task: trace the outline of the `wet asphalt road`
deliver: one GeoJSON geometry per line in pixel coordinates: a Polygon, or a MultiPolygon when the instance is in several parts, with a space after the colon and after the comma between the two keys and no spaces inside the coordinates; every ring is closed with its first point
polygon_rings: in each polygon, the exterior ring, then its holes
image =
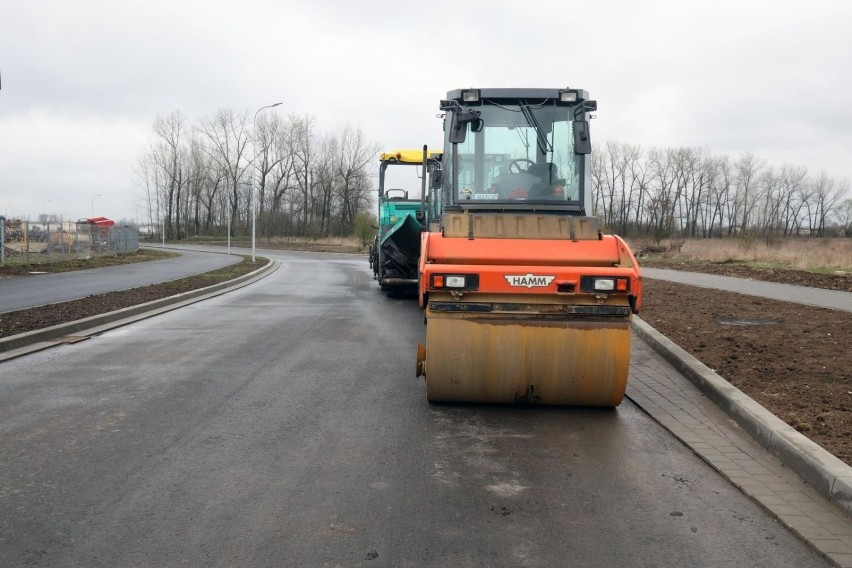
{"type": "Polygon", "coordinates": [[[389,298],[377,291],[364,257],[264,252],[283,261],[280,270],[252,286],[92,338],[0,364],[0,566],[646,566],[825,566],[825,562],[628,401],[615,410],[428,404],[423,383],[414,378],[414,346],[425,336],[421,312],[413,300],[389,298]]]}
{"type": "Polygon", "coordinates": [[[181,256],[176,258],[106,267],[81,271],[35,275],[24,278],[0,279],[0,313],[81,298],[86,296],[148,285],[186,277],[230,265],[241,260],[240,256],[182,249],[178,251],[181,256]]]}

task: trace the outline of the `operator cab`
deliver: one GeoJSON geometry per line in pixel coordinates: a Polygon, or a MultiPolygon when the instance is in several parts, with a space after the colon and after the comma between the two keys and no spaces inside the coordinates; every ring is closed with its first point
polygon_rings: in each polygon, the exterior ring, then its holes
{"type": "Polygon", "coordinates": [[[530,211],[584,216],[591,212],[589,114],[596,109],[596,102],[588,100],[588,92],[578,89],[467,89],[450,91],[441,103],[444,119],[445,147],[442,176],[436,176],[432,198],[434,211],[451,210],[530,211]]]}

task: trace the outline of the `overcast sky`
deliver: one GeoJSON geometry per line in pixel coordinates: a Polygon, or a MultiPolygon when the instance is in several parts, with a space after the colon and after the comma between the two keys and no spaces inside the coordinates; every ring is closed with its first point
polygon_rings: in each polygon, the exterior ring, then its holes
{"type": "Polygon", "coordinates": [[[255,0],[240,1],[2,0],[0,11],[0,215],[36,219],[43,211],[73,219],[96,214],[117,219],[142,217],[141,194],[134,172],[135,162],[153,140],[151,120],[179,109],[193,125],[219,107],[252,112],[275,101],[285,103],[270,112],[314,115],[323,132],[347,122],[361,127],[369,139],[386,148],[440,146],[438,102],[448,90],[465,87],[575,87],[587,89],[600,106],[591,129],[594,144],[609,140],[652,146],[700,146],[735,157],[749,150],[773,165],[805,165],[812,174],[824,170],[835,179],[852,179],[852,2],[845,0],[703,2],[620,0],[587,2],[518,0],[400,2],[255,0]]]}

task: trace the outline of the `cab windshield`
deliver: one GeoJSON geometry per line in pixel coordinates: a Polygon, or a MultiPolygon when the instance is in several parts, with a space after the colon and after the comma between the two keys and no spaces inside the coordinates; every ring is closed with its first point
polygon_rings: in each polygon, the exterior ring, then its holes
{"type": "MultiPolygon", "coordinates": [[[[583,157],[574,153],[573,117],[575,106],[557,106],[551,100],[544,103],[521,105],[502,105],[486,103],[479,107],[481,122],[467,122],[465,142],[457,144],[457,160],[445,160],[445,189],[449,195],[456,188],[451,200],[458,204],[492,204],[503,202],[533,201],[548,204],[582,203],[581,185],[583,157]]],[[[451,113],[447,113],[445,132],[449,137],[451,113]]],[[[447,138],[446,148],[451,148],[447,138]]]]}

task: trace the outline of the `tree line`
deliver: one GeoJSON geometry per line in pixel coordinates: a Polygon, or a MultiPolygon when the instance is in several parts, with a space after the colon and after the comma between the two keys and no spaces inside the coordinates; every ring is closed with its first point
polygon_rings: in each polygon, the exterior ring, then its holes
{"type": "Polygon", "coordinates": [[[849,181],[836,181],[824,172],[811,176],[806,167],[786,164],[776,167],[748,152],[735,159],[725,155],[714,155],[704,148],[685,147],[661,149],[608,141],[604,146],[595,149],[592,156],[593,214],[601,218],[608,230],[626,236],[648,236],[658,239],[676,237],[696,238],[747,235],[769,238],[788,236],[852,236],[852,199],[844,199],[849,190],[849,181]]]}
{"type": "MultiPolygon", "coordinates": [[[[378,144],[368,142],[361,128],[347,125],[324,134],[310,115],[283,117],[271,111],[252,117],[247,110],[240,114],[221,108],[192,126],[178,110],[153,120],[154,141],[138,160],[137,170],[149,226],[163,226],[168,240],[197,236],[247,235],[251,231],[252,207],[256,208],[259,236],[351,236],[359,214],[371,215],[378,144]],[[252,200],[252,175],[256,198],[252,200]]],[[[852,236],[852,199],[846,199],[850,182],[834,180],[824,172],[811,176],[806,167],[786,164],[776,167],[748,152],[735,159],[696,147],[652,148],[610,141],[594,149],[592,156],[593,214],[601,218],[608,230],[625,236],[678,237],[696,238],[750,235],[767,237],[796,236],[852,236]]]]}
{"type": "Polygon", "coordinates": [[[247,111],[239,114],[230,109],[221,109],[201,119],[198,125],[191,125],[180,111],[156,117],[153,123],[154,141],[138,160],[136,172],[142,190],[148,224],[153,227],[162,226],[168,239],[181,239],[194,236],[248,235],[251,231],[253,207],[256,217],[256,226],[259,236],[349,236],[352,232],[357,214],[370,210],[373,172],[379,146],[368,141],[360,128],[346,125],[329,133],[320,131],[312,115],[282,117],[273,112],[250,115],[247,111]],[[252,176],[256,190],[252,199],[252,176]]]}

